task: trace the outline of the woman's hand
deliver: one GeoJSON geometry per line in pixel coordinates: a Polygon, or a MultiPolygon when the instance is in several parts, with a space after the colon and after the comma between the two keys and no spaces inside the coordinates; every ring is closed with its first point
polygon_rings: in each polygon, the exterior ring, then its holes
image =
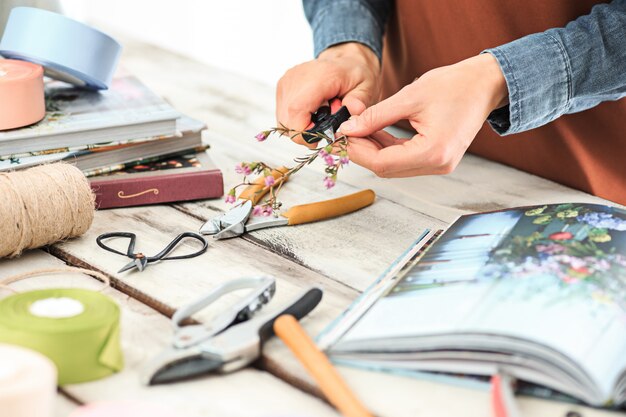
{"type": "Polygon", "coordinates": [[[348,153],[352,161],[369,169],[381,177],[404,177],[434,174],[447,174],[454,170],[491,111],[506,104],[508,99],[508,91],[504,77],[495,58],[488,54],[482,54],[452,65],[431,70],[389,98],[367,109],[341,126],[340,131],[348,137],[348,153]],[[418,133],[410,139],[399,139],[381,130],[405,118],[418,133]]]}
{"type": "MultiPolygon", "coordinates": [[[[327,101],[336,97],[342,98],[342,102],[353,115],[361,114],[365,109],[379,99],[380,65],[378,58],[370,48],[358,43],[344,43],[332,47],[322,52],[317,59],[298,65],[287,71],[277,84],[276,111],[277,122],[282,125],[294,130],[303,131],[311,122],[311,114],[327,101]]],[[[293,138],[297,143],[306,144],[301,137],[293,138]]]]}

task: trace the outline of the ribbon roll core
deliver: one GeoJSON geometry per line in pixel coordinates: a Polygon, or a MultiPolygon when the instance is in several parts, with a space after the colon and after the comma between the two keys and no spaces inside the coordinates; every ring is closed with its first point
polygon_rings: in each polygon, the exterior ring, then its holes
{"type": "Polygon", "coordinates": [[[22,347],[0,344],[0,415],[14,417],[52,417],[56,398],[56,388],[57,372],[55,366],[48,358],[37,352],[22,347]]]}
{"type": "Polygon", "coordinates": [[[120,340],[119,308],[113,300],[98,292],[82,289],[44,289],[15,294],[0,300],[0,342],[18,345],[38,351],[52,360],[58,369],[58,385],[86,382],[106,377],[122,369],[123,361],[120,340]]]}
{"type": "Polygon", "coordinates": [[[5,130],[17,128],[33,124],[41,120],[45,115],[45,105],[43,75],[43,67],[32,63],[14,60],[6,60],[0,59],[0,130],[5,130]]]}
{"type": "Polygon", "coordinates": [[[118,62],[122,47],[117,41],[100,31],[56,13],[29,7],[15,7],[10,13],[0,45],[0,55],[8,58],[32,62],[43,66],[47,76],[81,87],[97,90],[107,89],[110,84],[118,62]]]}

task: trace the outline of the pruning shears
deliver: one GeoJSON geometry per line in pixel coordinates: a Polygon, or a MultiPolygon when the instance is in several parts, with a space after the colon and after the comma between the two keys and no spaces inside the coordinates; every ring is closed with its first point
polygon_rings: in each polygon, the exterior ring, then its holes
{"type": "Polygon", "coordinates": [[[209,293],[176,311],[172,318],[174,329],[174,335],[171,345],[149,363],[142,373],[143,384],[152,385],[179,381],[210,373],[226,373],[233,372],[250,364],[260,357],[264,343],[274,335],[273,324],[276,318],[283,314],[290,314],[299,319],[304,317],[317,306],[322,297],[322,290],[314,287],[307,289],[278,311],[262,314],[263,306],[269,303],[275,291],[275,279],[271,277],[258,277],[237,279],[216,287],[209,293]],[[196,313],[209,306],[224,296],[243,289],[250,289],[249,295],[235,305],[224,311],[208,324],[194,324],[183,326],[183,322],[196,313]]]}
{"type": "MultiPolygon", "coordinates": [[[[236,237],[248,232],[265,228],[272,227],[303,224],[328,219],[353,212],[372,204],[375,199],[375,193],[371,190],[365,190],[337,198],[308,204],[297,205],[277,215],[263,216],[251,216],[255,204],[269,191],[269,187],[263,187],[265,177],[260,177],[244,190],[240,197],[241,202],[227,212],[207,221],[200,229],[200,233],[211,235],[216,239],[222,239],[236,237]]],[[[286,181],[281,168],[270,173],[278,181],[286,181]]]]}

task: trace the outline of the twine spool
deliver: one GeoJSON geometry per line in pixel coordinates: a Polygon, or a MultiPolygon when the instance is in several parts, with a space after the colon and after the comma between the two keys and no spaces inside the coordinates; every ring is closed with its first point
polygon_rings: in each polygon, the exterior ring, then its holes
{"type": "Polygon", "coordinates": [[[92,222],[94,214],[94,197],[88,182],[80,170],[69,164],[59,163],[34,167],[23,171],[0,173],[0,236],[0,257],[16,257],[25,249],[36,248],[81,235],[87,231],[92,222]]]}

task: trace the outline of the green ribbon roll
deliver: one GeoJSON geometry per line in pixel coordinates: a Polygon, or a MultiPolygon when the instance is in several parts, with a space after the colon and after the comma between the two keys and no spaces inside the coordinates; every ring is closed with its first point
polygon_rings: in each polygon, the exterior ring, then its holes
{"type": "Polygon", "coordinates": [[[38,351],[52,360],[58,368],[58,385],[87,382],[108,376],[123,369],[123,359],[120,343],[119,307],[112,299],[98,292],[82,289],[44,289],[15,294],[0,300],[0,342],[18,345],[38,351]],[[58,304],[59,300],[68,304],[76,310],[68,314],[41,314],[34,308],[46,303],[58,304]]]}

